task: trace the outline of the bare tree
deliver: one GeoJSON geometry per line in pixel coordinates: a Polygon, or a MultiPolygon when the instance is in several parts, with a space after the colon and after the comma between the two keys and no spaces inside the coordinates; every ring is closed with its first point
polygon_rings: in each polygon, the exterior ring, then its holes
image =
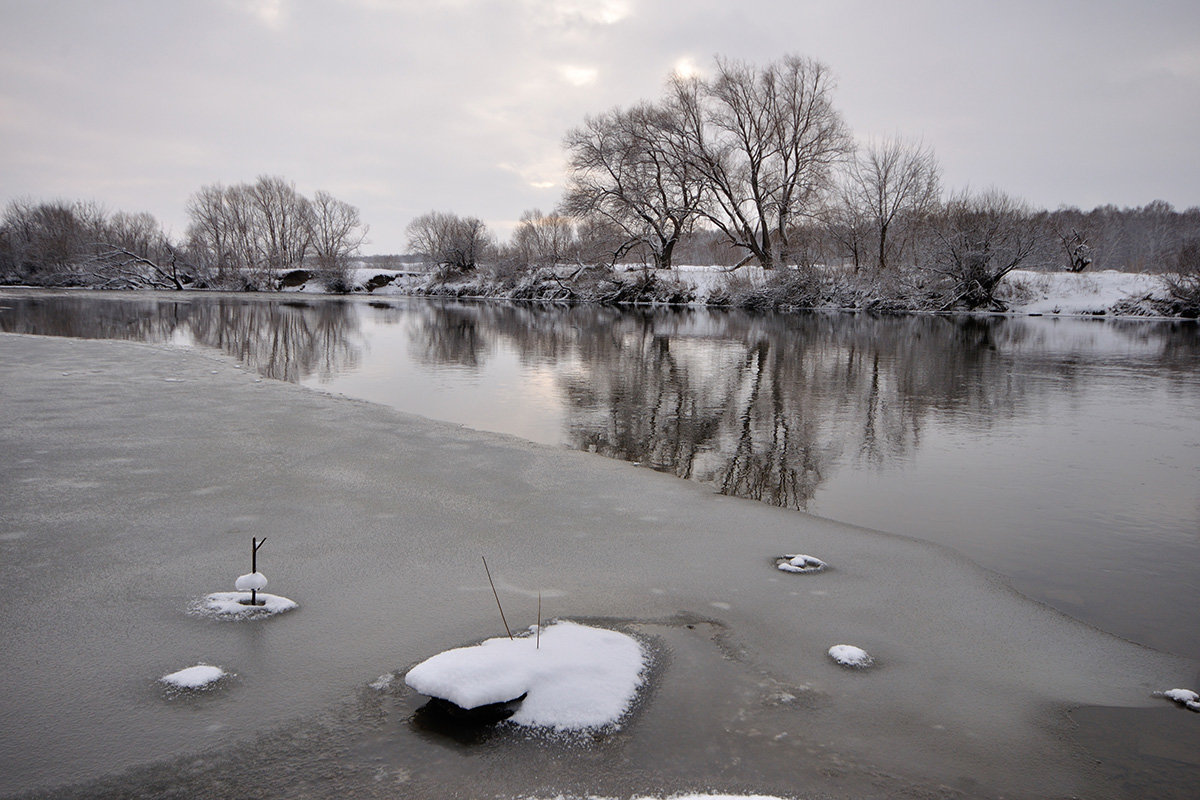
{"type": "Polygon", "coordinates": [[[844,204],[859,211],[863,219],[869,226],[877,246],[875,264],[880,271],[887,269],[890,261],[902,257],[902,245],[892,233],[897,225],[907,219],[918,218],[937,204],[940,191],[939,168],[932,150],[919,143],[895,137],[871,142],[850,161],[842,196],[844,204]]]}
{"type": "Polygon", "coordinates": [[[246,288],[259,288],[273,285],[277,271],[299,267],[310,250],[313,230],[311,203],[296,191],[293,183],[276,176],[261,176],[252,184],[239,184],[228,187],[217,185],[203,187],[190,198],[187,206],[191,222],[188,231],[189,247],[197,264],[215,273],[214,282],[218,285],[240,284],[246,288]]]}
{"type": "Polygon", "coordinates": [[[827,68],[818,61],[790,55],[759,70],[747,64],[717,59],[715,76],[711,81],[676,76],[672,81],[671,108],[686,143],[687,159],[704,183],[705,197],[700,207],[701,217],[724,234],[731,244],[749,253],[742,263],[755,259],[766,269],[788,264],[792,257],[789,235],[797,218],[813,213],[813,207],[830,182],[831,171],[852,148],[848,130],[832,104],[833,83],[827,68]]]}
{"type": "Polygon", "coordinates": [[[1002,279],[1037,251],[1043,232],[1042,219],[1023,202],[993,188],[978,194],[960,193],[950,199],[943,210],[935,217],[932,227],[932,247],[930,269],[946,281],[943,310],[962,305],[968,309],[987,307],[1004,311],[1005,305],[995,297],[995,290],[1002,279]]]}
{"type": "Polygon", "coordinates": [[[301,265],[309,248],[312,226],[310,222],[311,210],[309,201],[297,192],[293,184],[278,176],[260,176],[249,189],[249,195],[256,215],[257,238],[260,251],[267,267],[274,270],[290,269],[301,265]]]}
{"type": "Polygon", "coordinates": [[[628,110],[617,109],[585,121],[584,125],[570,131],[565,138],[570,178],[563,204],[564,211],[578,217],[594,216],[606,220],[622,232],[625,237],[613,255],[615,261],[635,248],[644,247],[656,268],[671,268],[673,251],[683,234],[690,229],[697,215],[703,187],[685,152],[686,142],[670,108],[644,103],[628,110]]]}
{"type": "Polygon", "coordinates": [[[856,201],[846,185],[842,185],[830,203],[819,214],[828,234],[838,251],[843,263],[847,257],[857,272],[869,256],[870,225],[863,209],[856,201]]]}
{"type": "Polygon", "coordinates": [[[317,267],[328,289],[349,290],[349,285],[347,273],[350,257],[355,254],[365,240],[368,228],[362,221],[358,209],[324,191],[317,191],[310,205],[309,224],[309,239],[317,267]]]}
{"type": "Polygon", "coordinates": [[[410,251],[424,256],[427,261],[444,274],[453,271],[465,272],[475,269],[492,246],[485,224],[481,220],[471,217],[460,217],[452,213],[430,212],[413,220],[406,229],[410,251]]]}
{"type": "Polygon", "coordinates": [[[146,212],[132,213],[118,211],[109,217],[104,227],[100,240],[104,245],[123,249],[149,259],[160,259],[172,249],[167,237],[157,219],[151,214],[146,212]]]}
{"type": "Polygon", "coordinates": [[[100,241],[106,236],[107,214],[101,205],[93,202],[83,202],[15,200],[9,203],[0,222],[3,233],[4,255],[4,271],[42,283],[76,283],[87,281],[79,274],[79,267],[98,252],[100,241]]]}
{"type": "Polygon", "coordinates": [[[142,288],[182,290],[196,282],[196,269],[184,260],[175,248],[168,243],[164,244],[151,255],[134,251],[118,245],[102,244],[100,251],[82,266],[82,270],[94,279],[98,288],[138,289],[142,288]]]}
{"type": "Polygon", "coordinates": [[[626,239],[623,230],[609,220],[596,215],[589,215],[576,221],[575,229],[576,235],[577,259],[584,264],[611,267],[615,264],[614,255],[620,251],[626,239]]]}
{"type": "Polygon", "coordinates": [[[1073,228],[1068,232],[1061,230],[1056,231],[1056,235],[1067,258],[1067,271],[1077,273],[1084,271],[1093,262],[1092,249],[1084,235],[1077,228],[1073,228]]]}
{"type": "Polygon", "coordinates": [[[187,205],[190,222],[187,233],[191,260],[208,274],[208,283],[222,287],[232,285],[258,285],[264,282],[268,266],[260,246],[256,212],[249,185],[241,184],[227,187],[218,184],[203,187],[191,196],[187,205]]]}
{"type": "Polygon", "coordinates": [[[574,223],[571,218],[560,214],[543,214],[538,208],[524,211],[512,237],[512,249],[518,262],[524,266],[553,266],[573,258],[577,252],[577,242],[574,223]]]}

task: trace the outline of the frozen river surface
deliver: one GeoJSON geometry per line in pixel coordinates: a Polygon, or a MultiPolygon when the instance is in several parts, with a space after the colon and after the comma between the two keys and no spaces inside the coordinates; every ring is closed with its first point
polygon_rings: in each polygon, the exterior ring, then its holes
{"type": "MultiPolygon", "coordinates": [[[[1196,717],[1150,697],[1152,690],[1196,684],[1196,663],[1125,643],[1024,599],[953,551],[797,514],[612,461],[419,419],[260,378],[266,352],[232,313],[221,347],[252,370],[218,355],[145,345],[0,336],[0,487],[0,589],[6,650],[0,661],[0,793],[51,787],[54,796],[209,796],[510,797],[600,794],[619,796],[701,789],[847,797],[948,796],[1087,797],[1187,796],[1196,778],[1196,717]],[[515,626],[532,623],[539,591],[550,615],[596,621],[640,635],[656,654],[645,695],[621,729],[585,742],[550,741],[496,732],[467,743],[421,727],[416,698],[391,676],[440,650],[498,634],[499,623],[478,556],[487,555],[515,626]],[[189,603],[245,572],[251,535],[270,539],[259,557],[272,589],[299,601],[301,609],[271,620],[232,624],[187,614],[189,603]],[[235,676],[204,696],[171,697],[155,679],[201,661],[223,666],[235,676]],[[833,566],[821,575],[788,576],[772,568],[775,555],[799,551],[817,553],[833,566]],[[824,652],[838,642],[864,646],[879,662],[870,672],[844,672],[824,652]]],[[[360,319],[355,331],[325,334],[336,359],[289,359],[314,375],[373,375],[372,359],[424,369],[415,344],[396,349],[369,335],[361,318],[401,319],[411,311],[343,303],[360,319]]],[[[765,472],[796,461],[758,445],[763,415],[798,437],[796,419],[771,389],[770,346],[756,349],[755,379],[731,396],[765,472]]],[[[621,432],[621,402],[602,413],[590,397],[631,394],[595,375],[568,387],[592,421],[581,449],[609,450],[598,417],[621,432]]],[[[259,305],[320,337],[320,308],[259,305]]],[[[205,343],[180,331],[200,328],[197,311],[170,303],[176,322],[162,341],[205,343]]],[[[574,352],[542,341],[512,369],[519,373],[574,352]]],[[[723,475],[704,460],[728,458],[716,443],[694,448],[693,471],[723,475]]],[[[676,473],[668,448],[660,443],[636,460],[676,473]]],[[[962,412],[936,395],[922,407],[930,418],[962,412]]],[[[685,337],[657,343],[680,360],[690,345],[685,337]]],[[[505,361],[505,349],[487,337],[487,364],[505,361]]],[[[695,377],[719,360],[709,351],[688,369],[695,377]]],[[[874,368],[882,411],[890,377],[874,368]]],[[[811,504],[838,469],[826,465],[811,504]]],[[[842,403],[857,403],[849,376],[842,403]]],[[[476,383],[492,381],[476,363],[476,383]]],[[[546,378],[547,395],[565,389],[546,378]]]]}

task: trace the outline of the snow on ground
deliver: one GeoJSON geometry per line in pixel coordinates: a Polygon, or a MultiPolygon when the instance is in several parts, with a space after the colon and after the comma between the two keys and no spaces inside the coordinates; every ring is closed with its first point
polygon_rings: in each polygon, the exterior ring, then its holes
{"type": "Polygon", "coordinates": [[[160,678],[161,682],[177,688],[186,689],[199,689],[210,685],[229,674],[219,667],[204,664],[200,664],[171,673],[160,678]]]}
{"type": "Polygon", "coordinates": [[[635,639],[620,632],[561,621],[542,628],[540,640],[532,632],[513,639],[493,638],[475,646],[452,649],[432,657],[412,668],[405,676],[406,684],[419,693],[449,701],[464,709],[505,702],[527,695],[510,720],[518,724],[569,732],[615,725],[630,707],[642,683],[647,654],[635,639]]]}
{"type": "Polygon", "coordinates": [[[251,594],[247,591],[210,593],[191,606],[192,613],[215,616],[223,618],[254,618],[274,615],[292,610],[298,607],[297,603],[285,597],[261,592],[257,593],[257,599],[262,605],[254,605],[242,604],[242,600],[249,600],[251,594]]]}
{"type": "Polygon", "coordinates": [[[839,644],[830,648],[828,654],[835,662],[842,666],[854,668],[866,668],[873,665],[873,659],[864,649],[851,645],[839,644]]]}
{"type": "MultiPolygon", "coordinates": [[[[1166,291],[1160,275],[1109,270],[1079,273],[1014,270],[1005,277],[998,293],[1009,306],[1010,313],[1037,315],[1090,315],[1111,314],[1121,304],[1129,314],[1129,308],[1148,298],[1165,298],[1166,291]]],[[[733,281],[741,284],[762,285],[766,275],[761,267],[745,266],[734,271],[722,266],[679,265],[672,269],[655,271],[660,279],[691,287],[701,299],[733,281]]],[[[402,271],[365,268],[355,268],[349,274],[356,291],[365,291],[374,278],[380,294],[405,294],[409,280],[402,271]]],[[[308,292],[323,292],[320,280],[310,280],[301,290],[308,292]]],[[[617,270],[629,273],[642,271],[641,266],[626,266],[617,270]]]]}
{"type": "Polygon", "coordinates": [[[791,573],[805,574],[821,572],[827,568],[827,564],[821,560],[812,556],[803,554],[783,555],[775,564],[779,570],[791,573]]]}
{"type": "Polygon", "coordinates": [[[1116,305],[1124,301],[1137,302],[1149,296],[1162,297],[1166,292],[1160,276],[1111,270],[1079,273],[1057,272],[1046,273],[1015,269],[1005,279],[1005,288],[1009,294],[1012,313],[1029,314],[1091,315],[1111,312],[1116,305]]]}

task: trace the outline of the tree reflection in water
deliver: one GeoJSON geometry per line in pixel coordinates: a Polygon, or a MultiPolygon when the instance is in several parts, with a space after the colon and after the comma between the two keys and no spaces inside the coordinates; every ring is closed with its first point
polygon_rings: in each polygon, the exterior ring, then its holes
{"type": "Polygon", "coordinates": [[[1025,384],[1008,376],[1003,357],[989,342],[998,321],[955,321],[943,318],[874,318],[816,314],[760,317],[702,312],[621,312],[610,309],[540,309],[530,306],[439,304],[416,308],[411,328],[413,356],[425,364],[477,367],[500,345],[513,349],[525,364],[550,364],[555,368],[568,420],[567,438],[574,447],[645,465],[682,477],[710,482],[726,493],[793,508],[805,508],[830,465],[847,454],[869,465],[907,457],[919,441],[923,420],[930,410],[970,405],[1003,417],[1018,405],[1025,384]]]}
{"type": "Polygon", "coordinates": [[[198,304],[189,320],[190,330],[195,341],[227,353],[266,377],[295,383],[308,376],[326,378],[355,368],[360,364],[362,348],[359,322],[355,307],[346,301],[241,302],[236,299],[223,298],[215,303],[198,304]]]}
{"type": "Polygon", "coordinates": [[[410,361],[426,367],[453,367],[475,376],[502,350],[539,374],[551,373],[566,420],[564,435],[569,445],[715,485],[721,492],[803,510],[839,464],[881,470],[911,460],[931,419],[947,419],[983,432],[1017,415],[1037,414],[1049,392],[1085,392],[1089,370],[1122,358],[1132,375],[1142,371],[1186,393],[1194,384],[1199,344],[1193,327],[1182,324],[1069,322],[1064,329],[1044,320],[829,314],[751,315],[732,312],[637,310],[403,300],[397,303],[195,295],[185,298],[57,294],[6,296],[0,304],[0,331],[167,342],[188,338],[231,355],[267,377],[295,382],[310,376],[326,379],[357,368],[365,349],[362,321],[405,328],[410,361]]]}
{"type": "Polygon", "coordinates": [[[362,356],[360,324],[353,304],[342,301],[321,300],[314,302],[220,296],[193,296],[186,299],[166,299],[138,294],[122,295],[79,294],[22,295],[2,300],[8,311],[0,314],[0,331],[84,338],[122,339],[160,343],[186,341],[220,350],[266,377],[295,383],[310,375],[329,377],[358,367],[362,356]]]}

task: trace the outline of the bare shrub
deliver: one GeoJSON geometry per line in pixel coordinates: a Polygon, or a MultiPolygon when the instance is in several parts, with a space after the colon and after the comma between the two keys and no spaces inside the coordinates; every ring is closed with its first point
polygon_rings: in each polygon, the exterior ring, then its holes
{"type": "Polygon", "coordinates": [[[1181,245],[1175,257],[1175,270],[1162,276],[1168,292],[1176,307],[1174,311],[1182,316],[1194,318],[1200,315],[1200,239],[1188,239],[1181,245]]]}

